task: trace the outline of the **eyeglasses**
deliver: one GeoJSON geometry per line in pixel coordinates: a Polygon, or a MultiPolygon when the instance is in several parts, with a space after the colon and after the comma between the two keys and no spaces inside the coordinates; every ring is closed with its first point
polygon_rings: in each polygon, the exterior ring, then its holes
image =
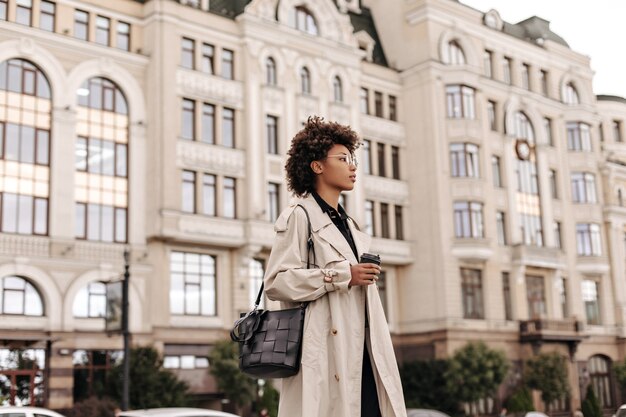
{"type": "Polygon", "coordinates": [[[337,154],[335,155],[327,155],[328,158],[333,157],[340,158],[340,160],[348,165],[353,165],[355,168],[358,167],[358,162],[357,157],[351,154],[337,154]]]}

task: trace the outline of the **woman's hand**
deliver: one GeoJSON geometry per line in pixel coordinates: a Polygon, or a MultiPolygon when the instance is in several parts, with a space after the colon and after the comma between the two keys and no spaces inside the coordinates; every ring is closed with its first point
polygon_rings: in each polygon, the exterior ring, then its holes
{"type": "Polygon", "coordinates": [[[364,286],[374,284],[378,279],[381,269],[378,265],[370,263],[364,263],[360,264],[356,264],[351,266],[351,281],[349,282],[349,286],[354,286],[359,285],[364,286]]]}

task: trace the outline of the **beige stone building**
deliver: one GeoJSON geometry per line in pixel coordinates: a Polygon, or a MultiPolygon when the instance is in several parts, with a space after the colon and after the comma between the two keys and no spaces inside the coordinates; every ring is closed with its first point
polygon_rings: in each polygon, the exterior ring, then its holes
{"type": "Polygon", "coordinates": [[[594,96],[589,58],[574,51],[537,16],[516,24],[504,23],[495,9],[485,13],[451,0],[109,0],[0,0],[0,394],[3,402],[41,404],[60,409],[100,391],[108,369],[120,359],[121,336],[105,332],[105,282],[120,280],[124,248],[130,249],[130,326],[134,345],[154,345],[164,354],[164,365],[188,381],[198,401],[217,407],[222,398],[208,372],[210,346],[224,338],[238,313],[248,309],[262,279],[273,236],[272,222],[289,201],[282,170],[289,141],[310,114],[352,125],[363,136],[357,189],[345,196],[346,209],[374,238],[373,250],[383,257],[385,275],[379,286],[400,361],[446,357],[469,340],[482,340],[505,351],[516,367],[496,398],[480,402],[480,413],[491,414],[519,379],[521,362],[539,351],[557,351],[570,358],[571,397],[552,406],[554,413],[579,407],[581,389],[592,383],[607,411],[620,403],[619,391],[611,374],[611,363],[624,359],[626,328],[626,208],[622,207],[626,185],[626,100],[614,96],[594,96]]]}

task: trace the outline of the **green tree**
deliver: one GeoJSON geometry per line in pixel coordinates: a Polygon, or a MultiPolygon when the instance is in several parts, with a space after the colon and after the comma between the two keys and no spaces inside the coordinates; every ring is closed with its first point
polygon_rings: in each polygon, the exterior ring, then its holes
{"type": "Polygon", "coordinates": [[[263,394],[260,400],[258,408],[260,410],[264,408],[268,410],[270,417],[276,417],[278,413],[279,393],[273,386],[271,382],[266,380],[263,391],[263,394]]]}
{"type": "Polygon", "coordinates": [[[241,372],[239,369],[239,349],[238,344],[229,340],[225,340],[217,343],[209,354],[210,368],[210,372],[216,380],[218,388],[228,399],[239,407],[250,404],[256,399],[257,391],[257,381],[241,372]]]}
{"type": "Polygon", "coordinates": [[[602,409],[598,399],[591,385],[589,385],[586,394],[585,398],[582,403],[582,410],[584,417],[603,417],[602,409]]]}
{"type": "MultiPolygon", "coordinates": [[[[162,368],[162,361],[157,351],[151,347],[137,347],[130,350],[129,408],[136,409],[183,406],[187,405],[187,399],[188,385],[183,381],[178,380],[173,373],[162,368]]],[[[107,380],[107,392],[114,399],[121,403],[123,380],[123,362],[112,369],[107,380]]]]}
{"type": "Polygon", "coordinates": [[[569,386],[566,359],[562,356],[555,352],[550,353],[542,353],[530,359],[526,363],[524,377],[526,385],[531,388],[541,391],[541,396],[546,406],[556,400],[563,398],[569,394],[569,386]]]}
{"type": "Polygon", "coordinates": [[[488,348],[483,342],[473,342],[467,344],[462,348],[456,351],[449,363],[449,368],[445,374],[448,388],[451,394],[461,402],[473,403],[481,399],[494,395],[496,391],[505,378],[509,368],[509,363],[503,351],[488,348]]]}
{"type": "Polygon", "coordinates": [[[508,412],[513,413],[523,413],[535,410],[532,397],[531,391],[525,386],[521,386],[509,397],[506,400],[504,405],[508,412]]]}
{"type": "Polygon", "coordinates": [[[626,389],[626,359],[623,361],[619,362],[615,362],[613,365],[613,369],[618,383],[622,389],[622,390],[626,389]]]}
{"type": "Polygon", "coordinates": [[[404,363],[400,369],[400,373],[407,407],[412,408],[417,408],[436,409],[451,414],[457,413],[459,408],[459,404],[451,394],[446,383],[445,373],[447,372],[449,365],[447,360],[437,360],[417,361],[404,363]]]}

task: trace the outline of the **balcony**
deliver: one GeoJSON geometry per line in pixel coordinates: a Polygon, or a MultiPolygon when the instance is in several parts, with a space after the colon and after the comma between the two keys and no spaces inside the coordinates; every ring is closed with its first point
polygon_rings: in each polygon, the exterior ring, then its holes
{"type": "Polygon", "coordinates": [[[572,358],[579,343],[588,336],[583,334],[584,327],[583,323],[572,318],[566,319],[536,319],[520,321],[520,343],[532,343],[534,351],[538,351],[541,345],[545,343],[564,343],[568,344],[572,358]]]}
{"type": "Polygon", "coordinates": [[[532,266],[550,269],[565,269],[565,261],[561,250],[557,248],[533,246],[519,244],[513,246],[512,261],[527,266],[532,266]]]}

